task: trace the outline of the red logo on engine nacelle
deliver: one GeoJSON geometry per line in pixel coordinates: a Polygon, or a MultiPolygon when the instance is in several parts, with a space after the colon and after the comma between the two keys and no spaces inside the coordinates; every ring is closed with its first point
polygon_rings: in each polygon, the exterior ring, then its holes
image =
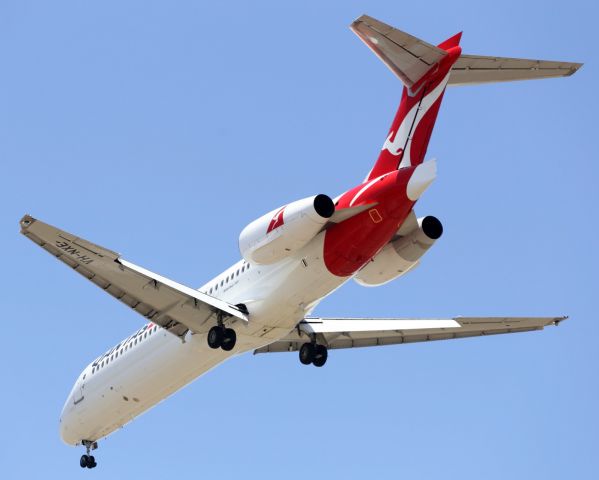
{"type": "Polygon", "coordinates": [[[266,233],[269,233],[280,226],[284,224],[284,220],[283,215],[285,207],[286,206],[284,206],[277,211],[270,222],[266,233]]]}

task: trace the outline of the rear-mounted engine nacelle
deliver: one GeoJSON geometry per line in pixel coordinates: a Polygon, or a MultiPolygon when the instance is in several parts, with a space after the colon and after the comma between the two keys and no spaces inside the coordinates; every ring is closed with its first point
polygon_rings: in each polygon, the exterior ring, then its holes
{"type": "Polygon", "coordinates": [[[418,219],[418,227],[413,230],[406,235],[386,245],[354,278],[361,286],[378,286],[386,283],[402,275],[418,264],[420,259],[443,233],[442,223],[432,215],[418,219]]]}
{"type": "Polygon", "coordinates": [[[249,262],[260,264],[269,264],[274,263],[292,254],[307,244],[322,228],[335,211],[335,207],[331,198],[326,195],[321,194],[296,201],[266,214],[246,226],[241,233],[239,239],[239,245],[242,256],[249,262]]]}

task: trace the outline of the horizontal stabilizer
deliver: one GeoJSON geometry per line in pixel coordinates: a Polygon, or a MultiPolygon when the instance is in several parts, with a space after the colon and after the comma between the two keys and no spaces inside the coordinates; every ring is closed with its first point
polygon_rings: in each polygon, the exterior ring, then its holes
{"type": "Polygon", "coordinates": [[[471,55],[461,55],[452,68],[448,84],[454,86],[536,79],[570,76],[576,72],[582,65],[581,63],[535,60],[512,58],[471,55]]]}
{"type": "MultiPolygon", "coordinates": [[[[350,27],[405,85],[410,88],[420,80],[441,60],[447,55],[446,49],[457,46],[461,37],[461,32],[446,40],[437,47],[412,35],[392,27],[369,16],[363,15],[353,22],[350,27]]],[[[581,67],[583,63],[538,60],[462,54],[452,67],[448,85],[466,85],[559,77],[572,75],[581,67]]]]}
{"type": "Polygon", "coordinates": [[[363,15],[352,23],[350,27],[360,38],[387,66],[409,89],[416,83],[437,63],[448,54],[444,50],[404,32],[394,28],[367,15],[363,15]]]}

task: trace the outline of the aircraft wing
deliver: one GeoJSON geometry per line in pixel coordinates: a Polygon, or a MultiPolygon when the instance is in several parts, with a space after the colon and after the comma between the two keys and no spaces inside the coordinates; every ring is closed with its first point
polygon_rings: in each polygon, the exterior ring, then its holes
{"type": "Polygon", "coordinates": [[[317,342],[326,346],[330,349],[336,349],[388,345],[481,336],[506,333],[513,333],[540,330],[549,325],[556,325],[568,317],[457,317],[450,319],[412,319],[390,318],[305,318],[288,336],[255,351],[254,353],[297,351],[315,335],[317,342]]]}
{"type": "Polygon", "coordinates": [[[235,306],[152,272],[125,260],[118,254],[42,222],[26,214],[20,221],[21,233],[77,272],[138,313],[177,336],[182,337],[190,330],[196,333],[206,333],[215,323],[218,315],[230,322],[237,320],[248,321],[248,316],[241,307],[235,306]]]}

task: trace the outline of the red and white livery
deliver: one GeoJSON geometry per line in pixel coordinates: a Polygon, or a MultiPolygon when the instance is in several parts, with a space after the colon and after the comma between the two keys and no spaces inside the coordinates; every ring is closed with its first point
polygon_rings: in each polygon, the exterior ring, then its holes
{"type": "Polygon", "coordinates": [[[538,330],[558,323],[566,317],[413,319],[391,318],[322,318],[310,316],[321,300],[352,278],[365,287],[382,285],[409,271],[442,235],[441,221],[431,216],[417,218],[413,207],[436,177],[436,162],[425,158],[428,143],[447,86],[566,76],[573,74],[582,64],[467,55],[461,54],[460,33],[435,46],[364,15],[351,24],[352,29],[404,84],[400,105],[379,156],[365,180],[334,199],[319,193],[266,213],[243,229],[238,241],[243,259],[196,290],[128,262],[121,255],[26,215],[20,221],[21,233],[148,320],[142,328],[85,366],[66,401],[60,419],[60,433],[65,443],[87,447],[79,462],[83,468],[94,468],[97,462],[91,453],[97,446],[97,442],[226,359],[245,352],[298,352],[301,363],[322,368],[330,350],[538,330]]]}

